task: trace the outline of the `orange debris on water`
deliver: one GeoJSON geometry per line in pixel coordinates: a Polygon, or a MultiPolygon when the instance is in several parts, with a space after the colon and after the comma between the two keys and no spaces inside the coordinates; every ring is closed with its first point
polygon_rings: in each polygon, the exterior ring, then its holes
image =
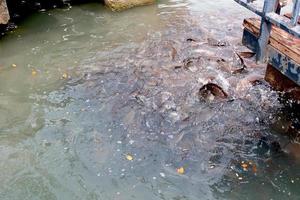
{"type": "Polygon", "coordinates": [[[257,167],[254,163],[252,166],[252,169],[253,173],[257,173],[257,167]]]}
{"type": "Polygon", "coordinates": [[[244,168],[247,168],[249,166],[245,163],[244,163],[240,165],[244,168]]]}

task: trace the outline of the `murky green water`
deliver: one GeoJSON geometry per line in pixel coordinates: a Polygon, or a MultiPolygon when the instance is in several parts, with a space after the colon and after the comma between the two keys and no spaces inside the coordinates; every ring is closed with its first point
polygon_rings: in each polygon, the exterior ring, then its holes
{"type": "Polygon", "coordinates": [[[265,68],[258,68],[250,59],[248,72],[234,75],[229,71],[238,67],[235,52],[246,50],[241,46],[242,19],[252,15],[231,1],[163,0],[156,5],[138,8],[120,13],[113,13],[98,4],[89,4],[35,14],[25,20],[18,28],[0,40],[0,199],[41,199],[45,200],[60,199],[121,199],[171,199],[175,200],[184,199],[300,199],[300,162],[291,152],[274,156],[256,146],[262,136],[278,141],[284,146],[288,139],[278,133],[286,123],[278,124],[282,106],[277,99],[277,95],[265,83],[253,86],[239,81],[251,74],[262,75],[265,68]],[[221,85],[233,101],[216,101],[209,103],[200,102],[197,95],[200,87],[210,80],[221,85]],[[217,47],[206,41],[221,39],[225,46],[217,47]],[[185,168],[184,174],[177,173],[177,168],[185,168]],[[192,61],[188,66],[184,64],[186,60],[192,61]],[[129,154],[134,160],[125,159],[129,154]]]}

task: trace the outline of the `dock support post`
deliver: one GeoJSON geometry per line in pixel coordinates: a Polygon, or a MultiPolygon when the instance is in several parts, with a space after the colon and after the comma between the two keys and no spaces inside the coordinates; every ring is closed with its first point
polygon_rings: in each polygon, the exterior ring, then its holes
{"type": "Polygon", "coordinates": [[[256,60],[261,62],[265,61],[266,53],[270,35],[272,24],[266,20],[265,16],[267,13],[274,12],[274,11],[276,7],[277,0],[265,0],[264,3],[262,19],[261,21],[260,34],[258,42],[258,47],[256,56],[256,60]]]}
{"type": "Polygon", "coordinates": [[[300,10],[300,0],[295,0],[293,8],[293,11],[291,21],[292,26],[296,26],[298,22],[299,18],[300,10]]]}

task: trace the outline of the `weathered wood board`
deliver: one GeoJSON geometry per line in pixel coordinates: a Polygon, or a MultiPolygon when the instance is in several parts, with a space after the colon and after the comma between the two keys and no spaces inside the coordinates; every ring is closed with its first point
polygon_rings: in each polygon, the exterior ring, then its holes
{"type": "Polygon", "coordinates": [[[274,89],[278,91],[285,92],[285,96],[290,99],[293,99],[297,101],[300,101],[300,88],[296,83],[292,81],[284,75],[283,76],[282,72],[275,68],[270,64],[268,64],[267,67],[265,75],[265,79],[274,89]]]}

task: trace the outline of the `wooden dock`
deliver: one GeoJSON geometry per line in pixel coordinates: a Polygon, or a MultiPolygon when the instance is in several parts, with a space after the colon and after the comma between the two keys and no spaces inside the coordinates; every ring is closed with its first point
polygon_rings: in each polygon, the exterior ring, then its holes
{"type": "Polygon", "coordinates": [[[248,0],[234,0],[237,2],[260,16],[259,18],[253,18],[245,19],[243,24],[244,28],[243,39],[243,44],[256,53],[257,62],[266,62],[268,65],[266,72],[266,79],[275,89],[288,92],[293,91],[292,97],[300,101],[300,22],[299,18],[300,6],[300,0],[295,0],[293,7],[293,12],[290,14],[280,15],[280,13],[276,13],[278,4],[278,0],[265,0],[263,7],[261,8],[255,4],[248,0]]]}

